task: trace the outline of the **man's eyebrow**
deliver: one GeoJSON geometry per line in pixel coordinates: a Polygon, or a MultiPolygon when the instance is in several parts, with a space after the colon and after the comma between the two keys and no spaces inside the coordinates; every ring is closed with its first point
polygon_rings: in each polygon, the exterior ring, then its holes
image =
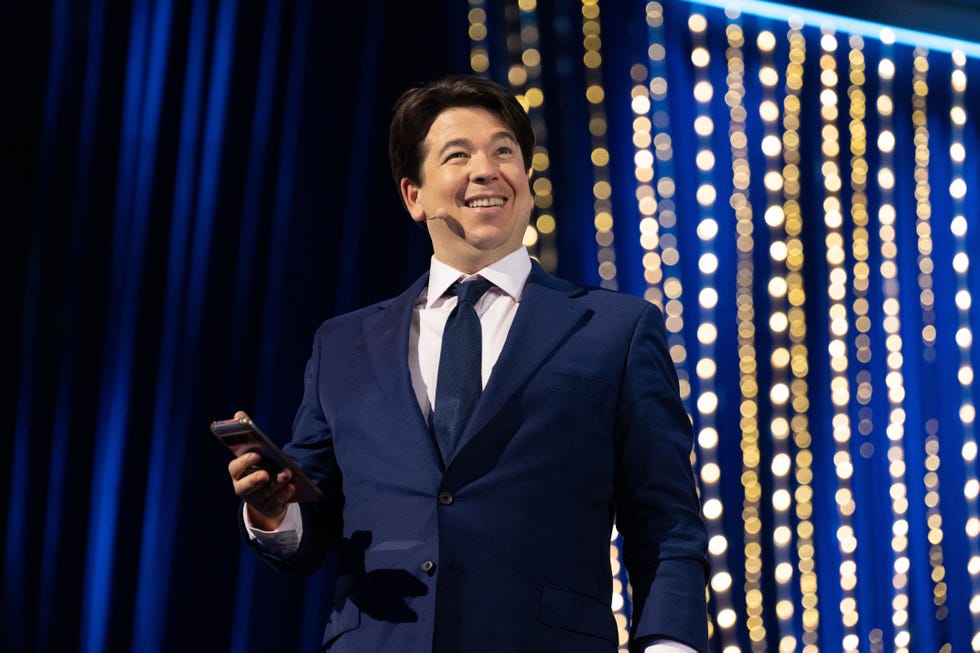
{"type": "Polygon", "coordinates": [[[441,148],[438,151],[438,155],[441,156],[449,149],[456,147],[468,148],[472,142],[467,139],[463,138],[456,138],[450,140],[443,144],[441,148]]]}
{"type": "MultiPolygon", "coordinates": [[[[444,143],[438,151],[439,156],[444,155],[446,151],[454,147],[459,147],[468,148],[473,144],[469,139],[460,137],[452,139],[444,143]]],[[[502,130],[495,133],[491,136],[491,142],[497,142],[503,140],[507,140],[516,143],[516,138],[510,131],[502,130]]]]}

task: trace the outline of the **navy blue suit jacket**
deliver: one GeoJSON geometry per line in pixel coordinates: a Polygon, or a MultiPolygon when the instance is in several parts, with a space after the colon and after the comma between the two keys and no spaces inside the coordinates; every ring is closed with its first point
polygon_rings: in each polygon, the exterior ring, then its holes
{"type": "Polygon", "coordinates": [[[305,376],[305,392],[287,451],[324,490],[323,502],[303,505],[304,535],[299,552],[286,561],[263,555],[279,570],[310,572],[335,550],[340,556],[336,600],[324,637],[325,650],[338,653],[407,652],[469,653],[511,651],[611,653],[617,650],[617,630],[611,610],[610,531],[614,519],[624,538],[623,553],[633,589],[632,640],[664,635],[704,651],[707,646],[704,589],[707,571],[706,538],[690,463],[693,430],[678,395],[676,374],[668,354],[662,317],[655,306],[631,296],[569,283],[546,274],[535,263],[503,350],[453,458],[445,466],[412,390],[408,346],[413,307],[428,278],[424,276],[397,298],[326,321],[318,330],[305,376]]]}

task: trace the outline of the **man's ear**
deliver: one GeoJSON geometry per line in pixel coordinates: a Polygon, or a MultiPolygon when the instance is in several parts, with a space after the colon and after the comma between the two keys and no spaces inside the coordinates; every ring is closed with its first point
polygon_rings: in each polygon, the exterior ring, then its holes
{"type": "Polygon", "coordinates": [[[426,218],[425,212],[422,206],[421,187],[412,182],[409,178],[406,177],[401,179],[399,186],[402,198],[405,205],[413,220],[420,223],[424,223],[426,218]]]}

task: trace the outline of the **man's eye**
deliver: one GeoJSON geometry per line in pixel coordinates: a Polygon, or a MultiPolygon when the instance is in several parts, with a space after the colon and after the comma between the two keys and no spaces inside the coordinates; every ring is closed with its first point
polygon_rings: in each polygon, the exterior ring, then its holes
{"type": "Polygon", "coordinates": [[[510,154],[514,151],[513,150],[510,146],[503,146],[499,148],[498,147],[497,153],[500,154],[510,154]]]}
{"type": "Polygon", "coordinates": [[[466,157],[466,153],[461,151],[456,151],[458,152],[452,152],[447,155],[446,159],[448,160],[458,158],[462,158],[466,157]]]}

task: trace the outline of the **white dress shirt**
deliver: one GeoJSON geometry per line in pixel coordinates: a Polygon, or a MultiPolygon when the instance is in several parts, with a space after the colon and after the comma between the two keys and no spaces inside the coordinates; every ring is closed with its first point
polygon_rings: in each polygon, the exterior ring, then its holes
{"type": "MultiPolygon", "coordinates": [[[[446,291],[457,281],[466,281],[479,276],[494,284],[473,306],[481,322],[482,341],[481,381],[484,388],[504,345],[518,308],[525,284],[531,270],[531,262],[526,249],[522,247],[472,275],[465,274],[432,257],[428,284],[415,302],[409,338],[409,367],[413,389],[422,414],[429,424],[435,402],[442,337],[446,322],[457,302],[455,295],[446,295],[446,291]]],[[[262,531],[253,527],[245,510],[245,524],[250,538],[263,549],[284,557],[297,550],[302,536],[302,519],[298,504],[290,502],[284,520],[275,531],[262,531]]],[[[690,647],[670,640],[657,640],[648,646],[643,653],[696,653],[690,647]]]]}
{"type": "Polygon", "coordinates": [[[466,275],[432,257],[428,286],[418,298],[413,315],[409,344],[409,367],[414,391],[422,413],[428,424],[434,407],[443,332],[449,316],[458,303],[455,296],[445,294],[454,283],[482,277],[494,284],[473,306],[481,322],[482,342],[481,381],[484,388],[502,350],[518,307],[523,289],[531,270],[531,263],[525,248],[521,248],[472,275],[466,275]]]}

